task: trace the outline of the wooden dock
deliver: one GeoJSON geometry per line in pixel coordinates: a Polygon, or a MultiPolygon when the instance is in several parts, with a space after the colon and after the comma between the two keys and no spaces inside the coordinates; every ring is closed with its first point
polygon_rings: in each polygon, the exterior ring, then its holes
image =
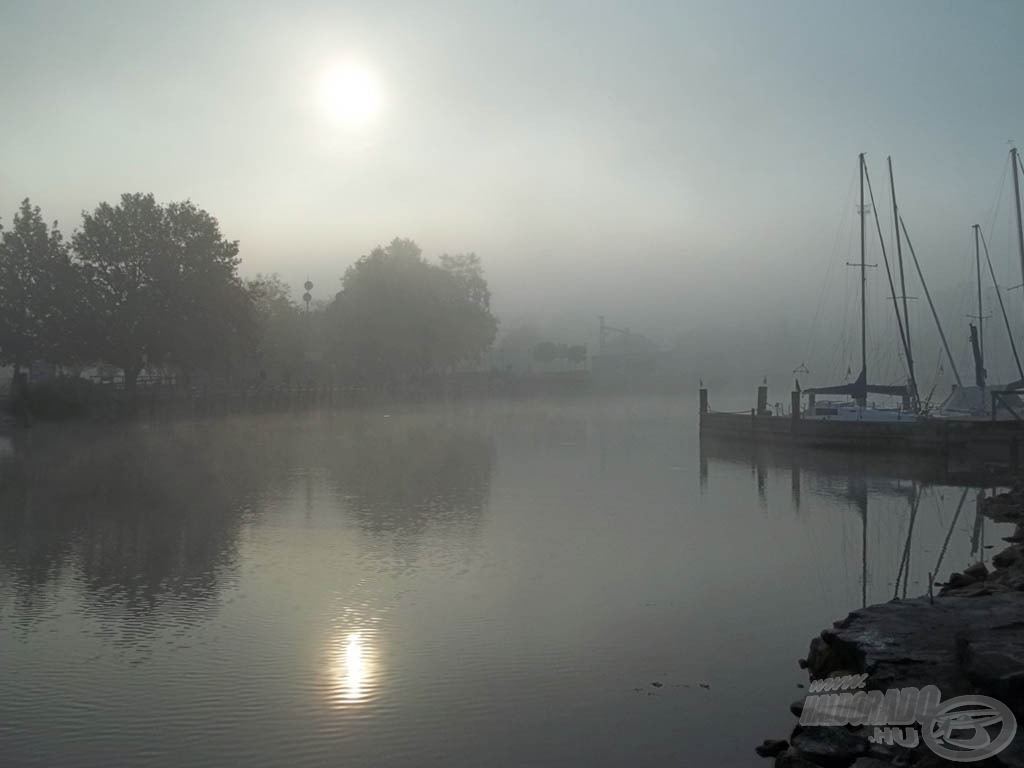
{"type": "Polygon", "coordinates": [[[700,435],[768,443],[776,442],[804,446],[860,451],[875,451],[923,453],[944,456],[969,452],[983,458],[1019,466],[1020,447],[1024,440],[1024,420],[967,420],[931,418],[898,422],[856,421],[836,421],[801,418],[799,392],[792,392],[790,413],[786,416],[773,414],[761,405],[762,398],[759,390],[759,406],[748,413],[727,413],[711,411],[708,407],[707,389],[700,389],[700,435]]]}

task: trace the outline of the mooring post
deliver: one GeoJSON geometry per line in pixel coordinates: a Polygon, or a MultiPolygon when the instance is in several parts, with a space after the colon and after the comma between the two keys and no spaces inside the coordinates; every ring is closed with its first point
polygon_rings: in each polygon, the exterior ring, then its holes
{"type": "Polygon", "coordinates": [[[797,389],[791,392],[791,420],[795,431],[796,424],[800,418],[800,393],[797,389]]]}
{"type": "Polygon", "coordinates": [[[707,389],[702,387],[699,390],[700,414],[702,415],[708,413],[708,394],[707,389]]]}
{"type": "Polygon", "coordinates": [[[816,406],[816,393],[812,392],[808,394],[808,409],[809,415],[814,415],[816,406]]]}

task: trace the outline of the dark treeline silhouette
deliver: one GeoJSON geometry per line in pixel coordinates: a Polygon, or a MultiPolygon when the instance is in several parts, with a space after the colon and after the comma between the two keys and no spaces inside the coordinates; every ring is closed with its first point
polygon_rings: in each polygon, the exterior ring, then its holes
{"type": "Polygon", "coordinates": [[[27,198],[0,236],[0,363],[13,366],[15,374],[37,366],[84,384],[83,374],[94,372],[94,378],[115,378],[133,393],[141,381],[156,379],[186,387],[202,382],[237,387],[304,384],[373,386],[412,385],[428,376],[450,372],[462,364],[478,364],[496,336],[497,321],[490,311],[490,295],[479,258],[474,254],[442,255],[436,264],[426,260],[414,241],[399,238],[362,256],[344,272],[339,293],[328,303],[302,307],[292,298],[291,288],[275,274],[244,281],[239,275],[239,244],[223,237],[217,219],[188,201],[160,205],[151,194],[124,194],[117,205],[103,203],[83,217],[81,225],[68,240],[27,198]]]}

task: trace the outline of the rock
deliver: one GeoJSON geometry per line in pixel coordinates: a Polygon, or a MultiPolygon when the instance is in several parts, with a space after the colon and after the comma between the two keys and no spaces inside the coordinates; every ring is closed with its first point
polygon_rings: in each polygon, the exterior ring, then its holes
{"type": "Polygon", "coordinates": [[[762,757],[775,757],[790,747],[786,740],[776,740],[766,739],[761,745],[755,748],[755,752],[762,757]]]}
{"type": "Polygon", "coordinates": [[[873,757],[860,757],[852,763],[851,768],[892,768],[893,763],[873,757]]]}
{"type": "Polygon", "coordinates": [[[812,679],[819,679],[831,676],[838,670],[859,666],[856,659],[844,654],[841,649],[830,643],[831,630],[824,630],[820,637],[814,638],[811,642],[806,662],[806,667],[809,671],[812,679]]]}
{"type": "Polygon", "coordinates": [[[1021,558],[1022,552],[1020,547],[1016,546],[1010,546],[992,557],[992,563],[997,568],[1006,568],[1016,563],[1021,558]]]}
{"type": "Polygon", "coordinates": [[[1007,768],[1024,768],[1024,744],[1018,736],[1002,751],[995,756],[999,763],[1007,768]]]}
{"type": "Polygon", "coordinates": [[[774,768],[821,768],[821,766],[806,759],[794,750],[789,749],[777,756],[774,763],[774,768]]]}
{"type": "Polygon", "coordinates": [[[973,687],[962,664],[957,638],[967,643],[987,637],[998,627],[1016,625],[1024,638],[1024,602],[1018,593],[1002,589],[989,594],[968,598],[956,596],[941,597],[932,602],[925,598],[895,601],[855,611],[822,634],[834,655],[861,659],[859,670],[869,673],[868,684],[871,689],[883,690],[893,687],[936,685],[946,698],[970,691],[973,687]]]}
{"type": "Polygon", "coordinates": [[[947,588],[954,589],[971,585],[976,583],[977,579],[966,574],[955,572],[951,574],[946,586],[947,588]]]}
{"type": "Polygon", "coordinates": [[[983,562],[977,562],[965,569],[964,568],[963,574],[975,580],[982,580],[987,578],[989,571],[983,562]]]}
{"type": "Polygon", "coordinates": [[[802,756],[811,760],[832,762],[866,755],[868,751],[868,742],[866,738],[843,727],[825,726],[811,726],[799,729],[792,737],[791,744],[802,756]]]}
{"type": "Polygon", "coordinates": [[[978,581],[963,587],[956,588],[946,587],[939,591],[940,596],[977,597],[994,593],[994,592],[1008,589],[1004,584],[987,581],[978,581]]]}
{"type": "Polygon", "coordinates": [[[1024,703],[1024,634],[1021,627],[994,630],[986,636],[962,644],[961,652],[969,680],[981,694],[997,698],[1015,709],[1024,703]]]}
{"type": "Polygon", "coordinates": [[[798,718],[801,716],[805,705],[805,699],[799,699],[790,704],[789,708],[792,714],[798,718]]]}

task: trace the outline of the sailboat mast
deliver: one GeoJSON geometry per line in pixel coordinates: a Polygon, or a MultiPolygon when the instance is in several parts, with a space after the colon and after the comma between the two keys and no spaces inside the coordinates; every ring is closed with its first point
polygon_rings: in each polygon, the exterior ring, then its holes
{"type": "MultiPolygon", "coordinates": [[[[861,337],[862,359],[862,374],[866,386],[867,381],[866,358],[866,279],[865,242],[866,238],[865,225],[864,174],[865,164],[865,154],[861,153],[859,157],[860,179],[860,244],[861,258],[860,262],[861,280],[861,337]]],[[[863,408],[866,403],[866,389],[860,404],[863,408]]],[[[1024,250],[1022,250],[1022,268],[1024,268],[1024,250]]]]}
{"type": "Polygon", "coordinates": [[[973,225],[974,233],[976,256],[976,277],[977,281],[978,321],[979,348],[982,360],[984,360],[984,346],[982,297],[980,259],[980,252],[979,235],[980,225],[973,225]]]}
{"type": "Polygon", "coordinates": [[[1024,227],[1022,227],[1021,212],[1021,203],[1018,173],[1017,174],[1019,164],[1017,147],[1012,147],[1010,151],[1014,186],[1015,200],[1016,205],[1015,208],[1020,259],[1021,260],[1022,278],[1024,278],[1024,227]]]}
{"type": "Polygon", "coordinates": [[[895,192],[893,168],[890,155],[887,160],[893,209],[893,220],[895,225],[896,245],[900,278],[904,330],[906,338],[906,349],[908,369],[911,383],[913,401],[916,407],[918,400],[918,393],[912,353],[911,335],[909,325],[909,315],[907,303],[908,299],[905,281],[904,266],[902,256],[902,242],[900,233],[898,209],[895,192]]]}

